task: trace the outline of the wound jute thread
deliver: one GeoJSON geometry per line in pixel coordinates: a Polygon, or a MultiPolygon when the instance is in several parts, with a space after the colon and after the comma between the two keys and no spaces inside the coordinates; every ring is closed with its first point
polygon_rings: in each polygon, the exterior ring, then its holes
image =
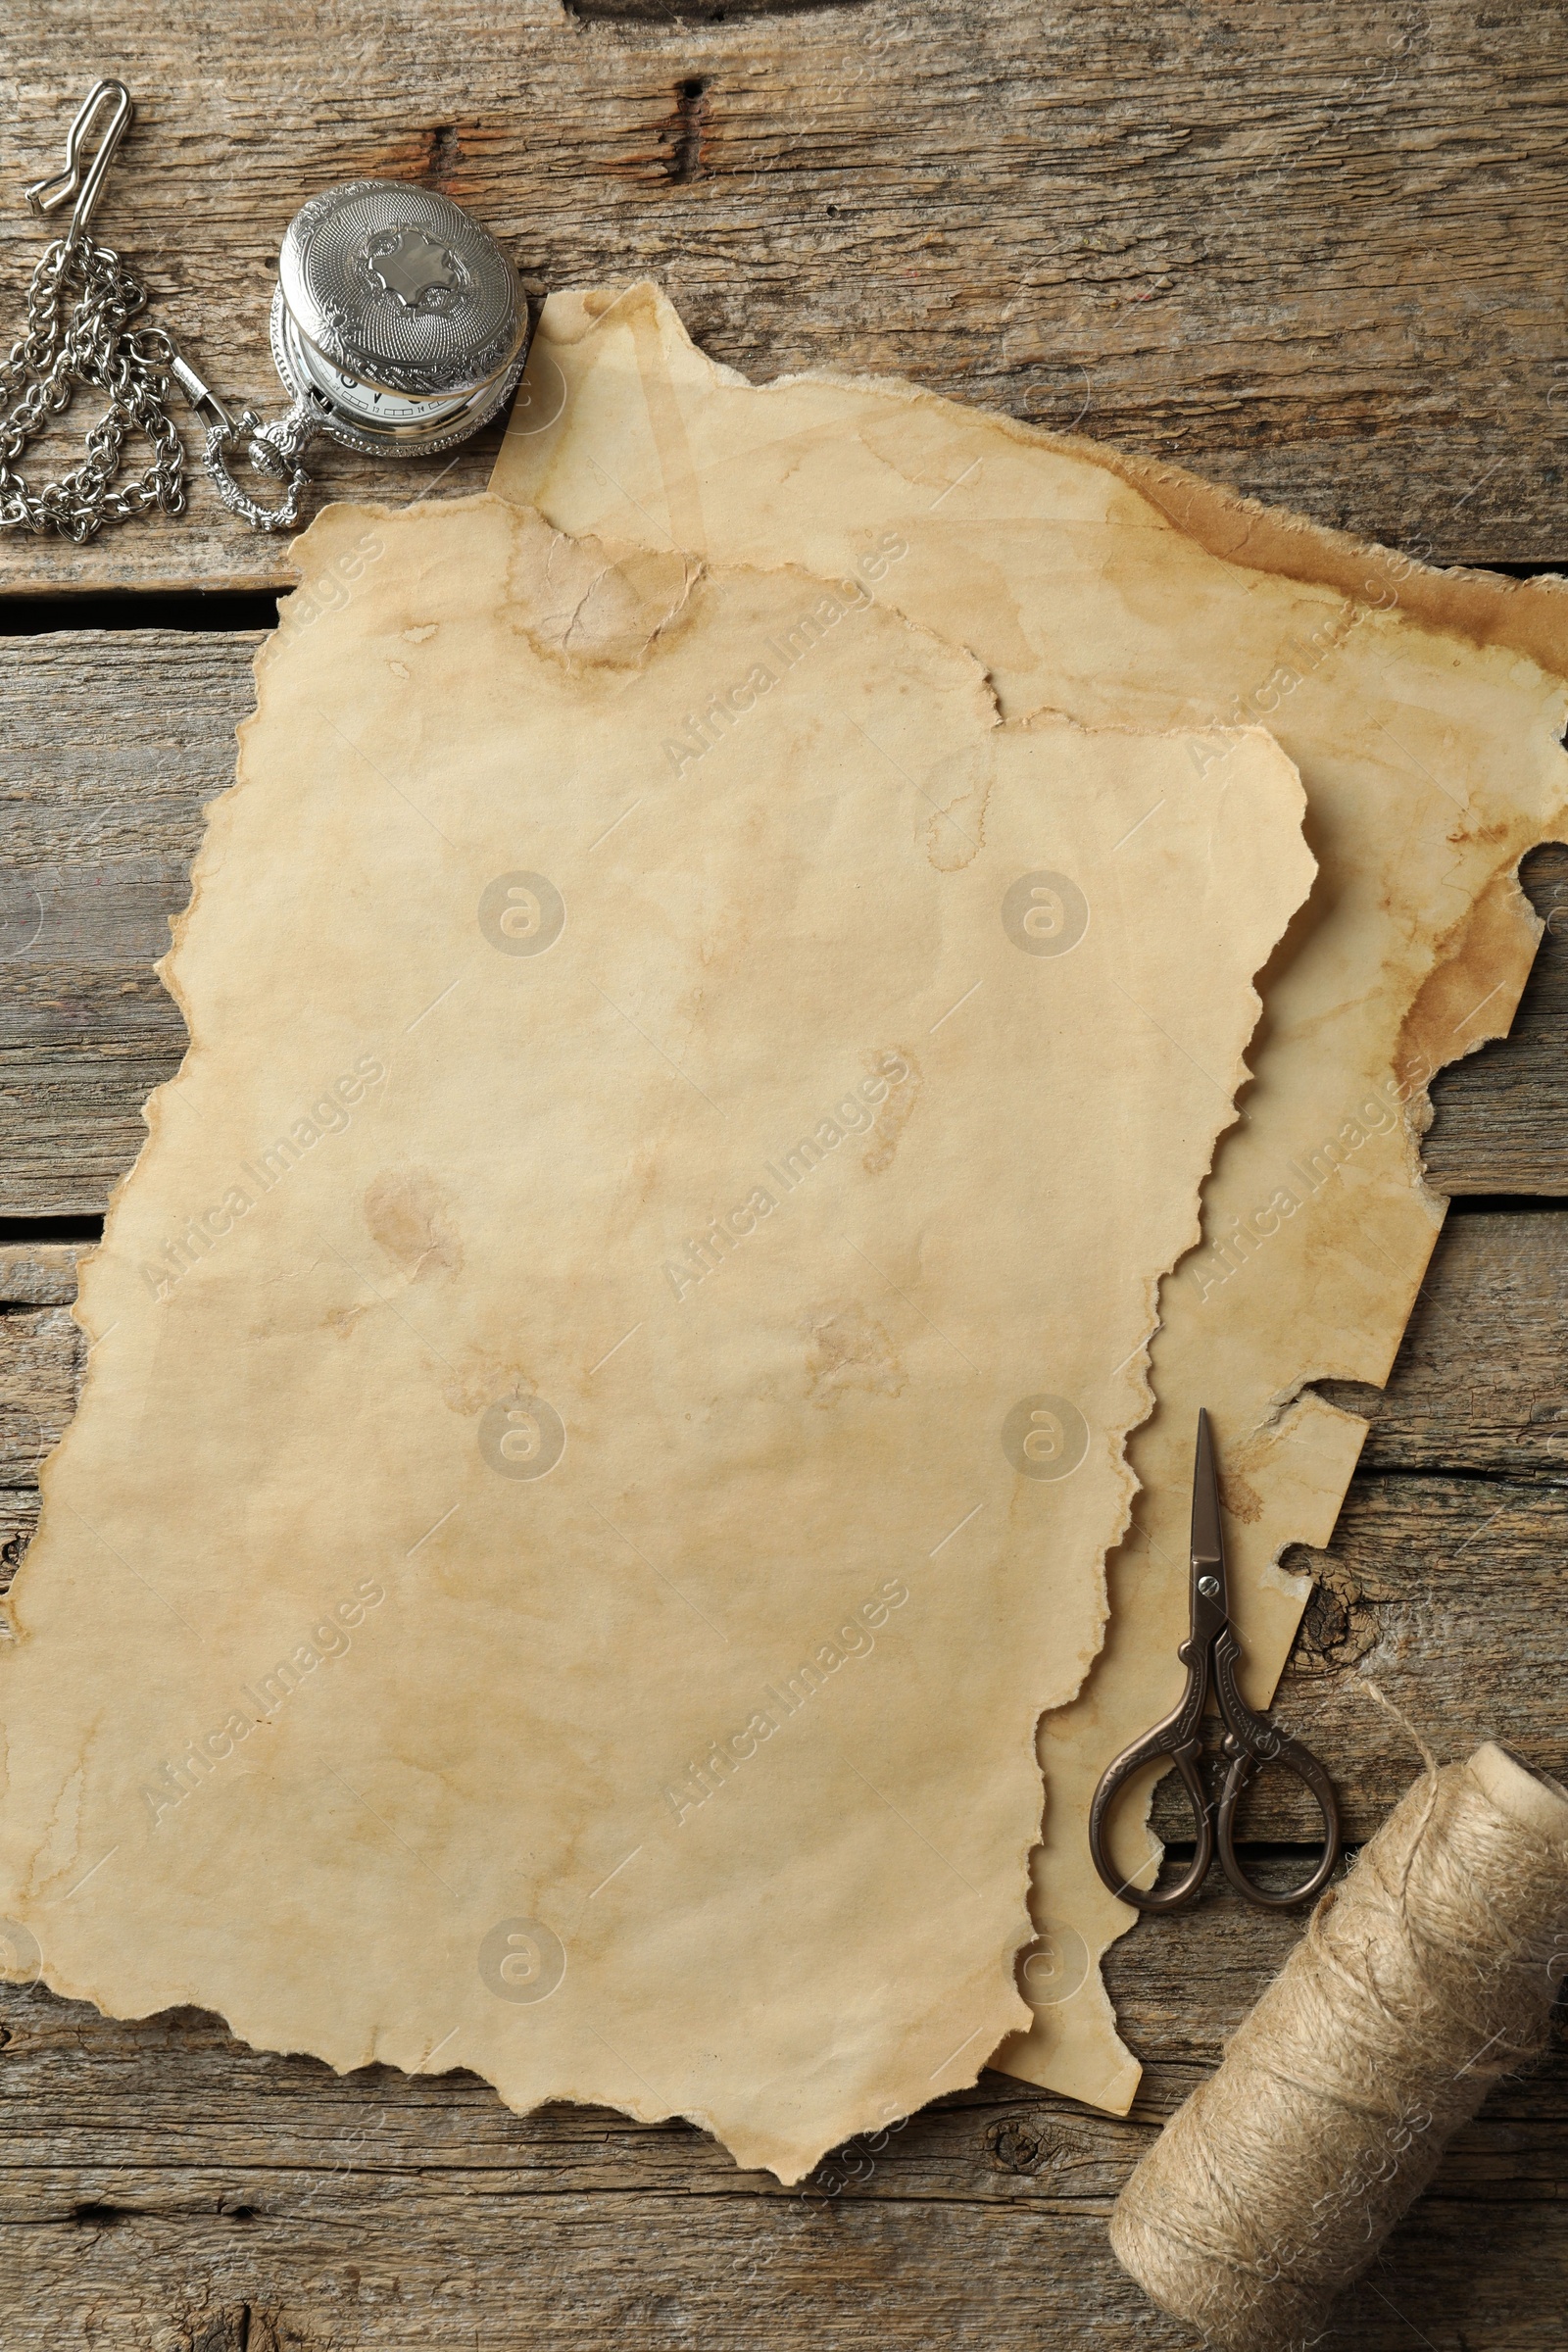
{"type": "Polygon", "coordinates": [[[1290,2352],[1316,2339],[1333,2297],[1365,2271],[1390,2230],[1430,2180],[1451,2133],[1476,2111],[1493,2082],[1538,2053],[1546,2038],[1548,2011],[1568,1954],[1568,1794],[1489,1741],[1463,1764],[1428,1768],[1367,1846],[1343,1885],[1323,1895],[1296,1951],[1234,2036],[1219,2071],[1185,2102],[1126,2183],[1109,2224],[1114,2253],[1154,2301],[1225,2352],[1290,2352]]]}

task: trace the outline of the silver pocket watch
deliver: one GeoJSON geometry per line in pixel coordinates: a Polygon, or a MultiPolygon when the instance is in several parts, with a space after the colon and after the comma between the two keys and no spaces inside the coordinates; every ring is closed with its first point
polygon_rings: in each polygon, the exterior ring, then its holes
{"type": "Polygon", "coordinates": [[[131,98],[121,83],[104,80],[89,95],[69,133],[65,172],[25,190],[30,208],[43,215],[75,200],[69,231],[45,250],[28,292],[28,331],[0,369],[0,525],[58,531],[82,542],[105,523],[151,508],[183,511],[182,449],[166,408],[170,382],[176,384],[206,426],[205,464],[226,508],[259,530],[294,529],[309,481],[300,454],[318,433],[365,454],[425,455],[462,442],[497,415],[523,371],[530,335],[530,308],[513,266],[494,238],[446,197],[408,183],[364,179],[312,196],[285,230],[270,317],[271,355],[293,405],[271,425],[248,409],[235,418],[161,328],[130,325],[146,296],[118,255],[93,240],[89,225],[109,161],[131,118],[131,98]],[[89,434],[83,463],[36,494],[14,472],[14,462],[80,382],[109,392],[110,410],[89,434]],[[155,461],[138,480],[119,485],[122,451],[132,430],[149,440],[155,461]],[[270,502],[246,494],[228,468],[236,447],[274,490],[270,502]],[[79,152],[106,107],[109,117],[85,173],[79,152]]]}

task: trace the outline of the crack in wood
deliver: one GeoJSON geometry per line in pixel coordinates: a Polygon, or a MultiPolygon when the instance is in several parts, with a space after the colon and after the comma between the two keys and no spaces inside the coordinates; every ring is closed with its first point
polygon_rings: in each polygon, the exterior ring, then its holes
{"type": "Polygon", "coordinates": [[[247,2302],[226,2306],[199,2322],[186,2322],[188,2352],[282,2352],[285,2345],[303,2350],[308,2340],[277,2314],[247,2302]]]}
{"type": "Polygon", "coordinates": [[[276,626],[278,599],[276,592],[218,589],[166,592],[86,590],[59,595],[0,595],[0,638],[37,636],[68,631],[165,631],[220,633],[237,637],[276,626]]]}
{"type": "Polygon", "coordinates": [[[655,27],[688,24],[714,24],[770,18],[786,18],[866,7],[870,0],[563,0],[567,16],[585,23],[603,23],[655,27]]]}
{"type": "Polygon", "coordinates": [[[23,1246],[73,1243],[94,1246],[103,1240],[104,1215],[90,1212],[34,1215],[0,1215],[0,1246],[23,1246]]]}

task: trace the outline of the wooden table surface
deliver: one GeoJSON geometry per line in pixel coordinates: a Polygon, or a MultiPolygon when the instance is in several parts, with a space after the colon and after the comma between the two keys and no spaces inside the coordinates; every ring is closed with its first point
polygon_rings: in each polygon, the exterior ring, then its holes
{"type": "MultiPolygon", "coordinates": [[[[15,317],[41,237],[21,213],[20,182],[57,167],[69,116],[99,73],[123,77],[139,104],[97,225],[145,270],[157,311],[231,403],[278,406],[264,325],[280,230],[312,190],[366,172],[424,180],[495,226],[536,286],[660,275],[710,351],[760,377],[810,366],[899,373],[961,397],[1146,450],[1435,560],[1547,570],[1568,554],[1558,496],[1568,394],[1561,13],[1532,0],[1341,5],[890,0],[378,0],[210,11],[15,0],[0,67],[0,303],[15,317]]],[[[1280,1963],[1299,1923],[1249,1913],[1221,1888],[1192,1916],[1140,1927],[1112,1955],[1112,1994],[1148,2073],[1132,2118],[1115,2122],[998,2075],[822,2167],[811,2198],[742,2172],[696,2129],[562,2106],[518,2119],[481,2082],[257,2055],[193,2011],[121,2025],[40,1991],[0,1986],[0,2342],[7,2352],[522,2352],[522,2347],[1109,2352],[1183,2343],[1112,2262],[1104,2217],[1130,2166],[1280,1963]]],[[[184,897],[204,801],[228,781],[254,647],[289,578],[287,549],[233,525],[199,478],[186,517],[108,532],[85,549],[12,534],[0,547],[0,1547],[14,1565],[36,1516],[36,1461],[71,1414],[80,1368],[73,1269],[141,1139],[140,1101],[176,1068],[184,1033],[150,966],[184,897]]],[[[1367,1670],[1446,1756],[1494,1732],[1548,1770],[1568,1765],[1563,1622],[1568,1595],[1568,853],[1546,847],[1525,868],[1548,931],[1513,1032],[1439,1081],[1428,1165],[1455,1204],[1387,1393],[1334,1391],[1375,1423],[1281,1698],[1337,1769],[1356,1839],[1383,1818],[1415,1762],[1360,1682],[1367,1670]]],[[[1568,2332],[1568,2039],[1528,2078],[1497,2090],[1326,2340],[1377,2352],[1559,2352],[1568,2332]]],[[[327,494],[406,497],[428,476],[327,453],[318,469],[327,494]]],[[[496,432],[468,448],[436,496],[481,483],[496,432]]]]}

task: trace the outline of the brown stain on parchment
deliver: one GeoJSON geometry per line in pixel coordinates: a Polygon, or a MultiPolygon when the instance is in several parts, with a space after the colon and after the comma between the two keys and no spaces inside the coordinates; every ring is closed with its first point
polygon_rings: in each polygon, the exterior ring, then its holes
{"type": "Polygon", "coordinates": [[[858,1302],[851,1301],[841,1306],[819,1306],[809,1311],[804,1321],[809,1342],[807,1358],[808,1396],[813,1404],[829,1408],[850,1388],[892,1397],[901,1395],[907,1378],[887,1332],[858,1302]]]}
{"type": "Polygon", "coordinates": [[[912,1054],[906,1049],[884,1049],[864,1056],[864,1067],[873,1075],[891,1053],[897,1052],[908,1068],[908,1075],[899,1086],[890,1085],[889,1094],[877,1108],[874,1124],[861,1162],[867,1174],[881,1174],[893,1163],[903,1132],[912,1112],[921,1088],[921,1076],[912,1054]]]}
{"type": "Polygon", "coordinates": [[[923,846],[929,861],[939,871],[949,874],[968,865],[984,846],[986,816],[992,789],[991,778],[967,787],[935,810],[923,828],[923,846]]]}
{"type": "Polygon", "coordinates": [[[462,1244],[453,1219],[451,1196],[427,1168],[413,1166],[382,1171],[367,1189],[362,1206],[370,1237],[412,1284],[443,1274],[457,1274],[465,1261],[462,1244]]]}
{"type": "MultiPolygon", "coordinates": [[[[382,1171],[366,1190],[361,1206],[370,1238],[411,1285],[434,1276],[459,1273],[465,1259],[462,1243],[451,1215],[451,1196],[428,1169],[413,1166],[382,1171]]],[[[363,1318],[373,1311],[376,1299],[364,1299],[329,1310],[323,1326],[347,1341],[363,1318]]]]}
{"type": "Polygon", "coordinates": [[[1252,1485],[1233,1467],[1220,1472],[1219,1479],[1222,1505],[1226,1515],[1242,1524],[1251,1524],[1260,1519],[1264,1508],[1263,1498],[1252,1485]]]}
{"type": "Polygon", "coordinates": [[[1425,626],[1467,639],[1478,647],[1498,647],[1522,654],[1555,676],[1568,676],[1568,583],[1551,576],[1521,581],[1463,567],[1438,569],[1399,556],[1394,551],[1255,501],[1173,466],[1122,453],[1075,436],[1030,435],[1066,454],[1087,459],[1124,481],[1206,553],[1260,572],[1334,588],[1354,599],[1383,605],[1425,626]]]}
{"type": "Polygon", "coordinates": [[[1464,917],[1438,944],[1434,964],[1405,1015],[1394,1055],[1395,1076],[1410,1079],[1419,1093],[1443,1066],[1508,1029],[1532,965],[1543,927],[1517,881],[1517,859],[1534,841],[1536,828],[1527,827],[1521,840],[1472,903],[1464,917]]]}
{"type": "Polygon", "coordinates": [[[623,670],[640,666],[656,643],[669,638],[693,610],[693,591],[704,570],[700,561],[677,551],[612,551],[592,540],[573,540],[550,528],[536,515],[514,510],[517,526],[507,564],[506,617],[535,652],[577,674],[597,668],[623,670]]]}

